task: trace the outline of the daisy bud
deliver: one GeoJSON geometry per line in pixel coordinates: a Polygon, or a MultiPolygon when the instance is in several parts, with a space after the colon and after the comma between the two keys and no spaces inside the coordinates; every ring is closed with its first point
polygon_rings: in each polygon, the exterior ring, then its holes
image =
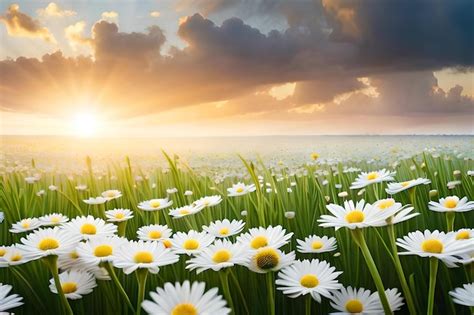
{"type": "Polygon", "coordinates": [[[330,196],[325,196],[325,199],[328,203],[330,200],[330,196]]]}
{"type": "Polygon", "coordinates": [[[334,257],[338,257],[342,254],[340,252],[336,252],[333,256],[334,257]]]}
{"type": "Polygon", "coordinates": [[[345,191],[338,193],[338,197],[343,198],[347,197],[348,195],[349,194],[345,191]]]}
{"type": "Polygon", "coordinates": [[[417,166],[414,165],[410,166],[410,170],[413,171],[417,170],[416,169],[416,167],[417,166]]]}
{"type": "Polygon", "coordinates": [[[292,191],[291,187],[288,187],[287,190],[288,193],[292,193],[292,191]]]}
{"type": "Polygon", "coordinates": [[[241,216],[245,216],[243,217],[247,216],[247,212],[248,211],[245,210],[241,211],[241,216]]]}
{"type": "Polygon", "coordinates": [[[335,187],[337,189],[341,189],[342,188],[342,184],[336,184],[335,187]]]}
{"type": "Polygon", "coordinates": [[[461,171],[459,170],[454,170],[453,172],[453,176],[457,178],[461,176],[461,171]]]}
{"type": "Polygon", "coordinates": [[[289,211],[285,212],[285,217],[288,219],[293,219],[295,216],[295,212],[293,211],[289,211]]]}
{"type": "Polygon", "coordinates": [[[430,190],[429,193],[430,200],[431,199],[435,198],[438,194],[438,191],[436,190],[430,190]]]}
{"type": "Polygon", "coordinates": [[[193,192],[189,190],[186,190],[184,194],[185,196],[189,196],[193,195],[193,192]]]}
{"type": "Polygon", "coordinates": [[[366,188],[362,189],[356,194],[359,196],[360,196],[365,193],[366,189],[364,189],[366,188]]]}
{"type": "Polygon", "coordinates": [[[427,168],[426,167],[426,164],[423,162],[420,167],[423,169],[427,168]]]}

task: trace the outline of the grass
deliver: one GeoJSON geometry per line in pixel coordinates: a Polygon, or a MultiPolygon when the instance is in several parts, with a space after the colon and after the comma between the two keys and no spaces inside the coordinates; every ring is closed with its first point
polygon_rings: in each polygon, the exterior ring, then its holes
{"type": "MultiPolygon", "coordinates": [[[[142,169],[134,166],[128,158],[122,164],[109,164],[106,170],[97,173],[90,158],[86,158],[86,170],[72,177],[58,172],[43,172],[35,167],[34,160],[30,169],[3,173],[0,185],[0,211],[5,212],[5,221],[0,226],[0,244],[7,245],[19,242],[22,236],[8,231],[12,223],[27,217],[38,217],[46,213],[60,212],[70,217],[89,214],[106,219],[103,211],[115,208],[128,208],[134,211],[134,217],[126,226],[126,238],[136,239],[136,231],[140,226],[155,223],[166,224],[175,231],[186,231],[191,227],[198,230],[215,219],[244,219],[247,224],[245,230],[253,226],[281,225],[295,234],[291,243],[282,248],[286,252],[296,249],[296,240],[312,234],[333,236],[337,238],[339,257],[333,253],[317,254],[297,254],[298,259],[318,258],[328,261],[343,273],[338,280],[346,286],[363,287],[375,291],[375,287],[362,255],[348,230],[342,229],[336,232],[331,228],[320,228],[316,220],[327,211],[325,207],[328,202],[342,204],[343,200],[337,194],[343,190],[349,193],[348,199],[357,200],[363,198],[370,202],[386,196],[383,184],[369,186],[361,196],[348,188],[358,173],[344,173],[342,164],[333,165],[310,163],[294,171],[282,166],[270,168],[261,160],[248,161],[242,158],[242,170],[247,172],[245,182],[257,184],[257,191],[241,197],[225,197],[226,188],[241,179],[231,176],[218,183],[211,177],[197,174],[177,158],[165,154],[170,168],[142,169]],[[178,193],[170,195],[175,207],[186,205],[202,196],[220,194],[225,200],[216,207],[208,208],[193,216],[175,220],[168,216],[165,210],[156,215],[136,209],[140,201],[166,196],[166,188],[177,187],[178,193]],[[81,201],[108,189],[119,189],[124,196],[100,206],[89,206],[81,201]],[[259,175],[279,193],[268,193],[258,185],[259,175]],[[34,173],[41,173],[41,179],[33,184],[27,184],[24,178],[34,173]],[[74,187],[79,184],[87,184],[87,191],[79,191],[74,187]],[[296,215],[292,220],[285,217],[286,211],[294,211],[296,215]],[[292,193],[286,192],[292,181],[296,183],[292,193]],[[52,184],[58,186],[58,191],[49,191],[47,187],[52,184]],[[184,190],[193,190],[193,196],[184,196],[184,190]],[[47,194],[40,196],[35,194],[42,188],[47,194]],[[248,216],[241,217],[241,210],[247,210],[248,216]],[[342,184],[342,189],[336,189],[334,184],[342,184]],[[140,175],[143,181],[135,181],[140,175]],[[322,184],[326,178],[330,184],[322,184]]],[[[435,157],[425,153],[401,161],[396,168],[398,181],[426,177],[432,181],[431,185],[417,187],[414,196],[415,209],[422,215],[398,225],[396,231],[398,237],[415,230],[446,230],[446,220],[443,214],[430,212],[427,207],[430,189],[437,189],[439,197],[450,195],[467,196],[470,201],[474,199],[473,179],[466,172],[474,168],[473,161],[454,158],[435,157]],[[462,182],[453,189],[447,189],[446,182],[456,179],[462,182]],[[453,175],[454,170],[462,171],[457,179],[453,175]]],[[[227,276],[235,314],[246,314],[245,305],[254,314],[268,314],[268,299],[274,299],[276,314],[304,314],[306,301],[304,297],[293,299],[286,297],[279,291],[271,292],[267,290],[268,277],[254,273],[238,265],[227,276]]],[[[14,285],[13,291],[24,297],[25,305],[13,310],[18,314],[60,314],[59,297],[48,289],[50,276],[47,266],[39,260],[23,265],[0,269],[0,282],[14,285]]],[[[70,302],[75,314],[131,314],[112,281],[98,281],[98,287],[80,300],[70,302]]],[[[438,284],[435,294],[435,314],[469,314],[469,308],[453,304],[448,295],[449,290],[472,281],[473,265],[448,270],[441,262],[438,272],[438,284]]],[[[389,236],[385,228],[364,230],[366,240],[385,287],[401,289],[389,250],[389,236]]],[[[400,258],[419,313],[426,313],[429,278],[429,260],[413,256],[404,256],[400,258]]],[[[185,269],[185,257],[181,256],[179,263],[161,268],[158,274],[148,276],[146,293],[168,281],[200,280],[206,282],[206,288],[220,286],[220,274],[209,270],[198,275],[185,269]]],[[[117,275],[135,306],[138,286],[134,275],[127,276],[116,268],[117,275]]],[[[457,213],[454,228],[472,227],[473,213],[457,213]]],[[[311,301],[313,313],[324,314],[331,311],[328,300],[324,298],[322,304],[311,301]]],[[[364,162],[355,162],[350,165],[365,170],[373,170],[380,167],[391,167],[381,162],[375,165],[364,162]]],[[[407,191],[395,195],[395,199],[406,205],[411,202],[407,191]]],[[[408,312],[405,305],[401,313],[408,312]]],[[[223,295],[223,287],[218,290],[223,295]]]]}

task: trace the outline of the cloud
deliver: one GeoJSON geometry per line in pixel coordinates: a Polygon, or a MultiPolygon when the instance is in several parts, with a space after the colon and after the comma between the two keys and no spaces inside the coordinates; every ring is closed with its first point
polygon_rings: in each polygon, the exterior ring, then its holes
{"type": "Polygon", "coordinates": [[[113,11],[105,11],[107,12],[103,12],[101,15],[102,20],[109,21],[107,22],[117,23],[119,15],[117,12],[113,11]]]}
{"type": "Polygon", "coordinates": [[[38,38],[50,43],[56,43],[56,40],[53,35],[47,28],[40,25],[40,23],[24,13],[20,12],[20,8],[18,4],[13,4],[9,6],[5,15],[0,16],[0,20],[4,23],[7,29],[8,34],[11,36],[23,37],[38,38]]]}
{"type": "Polygon", "coordinates": [[[156,17],[154,18],[160,17],[161,13],[158,11],[151,11],[150,14],[151,17],[156,17]]]}
{"type": "Polygon", "coordinates": [[[45,7],[47,8],[37,10],[38,15],[48,17],[67,17],[76,15],[76,12],[72,10],[64,10],[59,7],[56,3],[52,2],[45,7]]]}
{"type": "Polygon", "coordinates": [[[71,25],[70,25],[65,28],[65,36],[68,41],[70,46],[75,50],[77,49],[79,45],[91,45],[91,39],[84,37],[83,33],[85,29],[86,23],[85,21],[80,21],[76,23],[71,25]]]}

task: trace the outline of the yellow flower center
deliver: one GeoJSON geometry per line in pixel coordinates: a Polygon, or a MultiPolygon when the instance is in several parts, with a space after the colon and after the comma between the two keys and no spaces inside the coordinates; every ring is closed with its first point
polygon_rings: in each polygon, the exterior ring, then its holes
{"type": "Polygon", "coordinates": [[[255,236],[251,242],[250,241],[250,246],[255,249],[260,249],[258,248],[264,247],[268,245],[268,239],[264,236],[255,236]]]}
{"type": "Polygon", "coordinates": [[[64,293],[64,294],[75,293],[73,292],[77,291],[77,284],[74,282],[66,282],[62,284],[61,285],[62,289],[64,293]]]}
{"type": "Polygon", "coordinates": [[[108,191],[106,194],[107,197],[111,198],[115,196],[115,192],[113,191],[108,191]]]}
{"type": "Polygon", "coordinates": [[[59,223],[60,221],[60,217],[56,216],[52,216],[50,220],[52,223],[59,223]]]}
{"type": "Polygon", "coordinates": [[[90,223],[86,223],[82,225],[81,230],[80,229],[81,234],[94,235],[96,234],[97,230],[96,226],[90,223]]]}
{"type": "Polygon", "coordinates": [[[197,240],[193,239],[187,239],[183,244],[184,249],[189,250],[195,250],[199,248],[199,242],[197,240]]]}
{"type": "Polygon", "coordinates": [[[469,231],[465,230],[463,231],[461,231],[456,234],[456,240],[465,240],[470,238],[470,234],[469,231]]]}
{"type": "Polygon", "coordinates": [[[151,202],[149,203],[152,208],[158,208],[160,206],[160,202],[156,200],[151,200],[153,201],[149,201],[151,202]]]}
{"type": "Polygon", "coordinates": [[[432,253],[442,253],[443,251],[443,247],[444,247],[442,242],[436,239],[431,239],[423,241],[421,246],[423,251],[425,252],[432,253]]]}
{"type": "Polygon", "coordinates": [[[170,315],[197,315],[198,313],[197,309],[196,308],[193,304],[189,303],[183,303],[176,305],[173,309],[170,315]]]}
{"type": "Polygon", "coordinates": [[[2,248],[0,248],[0,257],[3,257],[6,253],[6,249],[2,248]]]}
{"type": "Polygon", "coordinates": [[[229,261],[232,255],[230,251],[226,249],[222,249],[217,251],[216,251],[212,258],[215,263],[221,263],[229,261]]]}
{"type": "Polygon", "coordinates": [[[317,250],[322,248],[324,244],[320,241],[313,241],[311,245],[312,249],[317,250]]]}
{"type": "Polygon", "coordinates": [[[456,207],[458,203],[459,202],[455,199],[453,198],[447,198],[444,202],[444,206],[447,208],[452,209],[456,208],[456,207]]]}
{"type": "Polygon", "coordinates": [[[18,254],[16,254],[14,255],[9,259],[13,262],[20,261],[22,259],[22,255],[18,254]]]}
{"type": "Polygon", "coordinates": [[[312,288],[316,287],[319,283],[319,281],[317,277],[315,275],[311,274],[306,274],[300,278],[300,284],[304,287],[308,288],[312,288]]]}
{"type": "Polygon", "coordinates": [[[220,235],[228,235],[229,233],[229,229],[226,227],[224,227],[220,229],[219,232],[220,235]]]}
{"type": "Polygon", "coordinates": [[[404,181],[406,182],[402,182],[401,185],[402,187],[406,187],[412,182],[410,181],[404,181]]]}
{"type": "Polygon", "coordinates": [[[115,214],[115,218],[118,219],[123,219],[125,216],[125,214],[121,212],[119,212],[115,214]]]}
{"type": "Polygon", "coordinates": [[[313,160],[317,160],[319,158],[319,154],[315,153],[313,153],[312,152],[311,157],[313,160]]]}
{"type": "Polygon", "coordinates": [[[260,269],[267,270],[274,268],[278,265],[280,258],[276,250],[272,248],[266,248],[268,249],[263,249],[258,252],[255,257],[256,263],[256,264],[260,269]]]}
{"type": "Polygon", "coordinates": [[[374,179],[378,178],[378,173],[376,172],[372,172],[367,175],[367,180],[376,180],[374,179]]]}
{"type": "Polygon", "coordinates": [[[149,263],[153,262],[153,256],[151,252],[147,251],[140,251],[135,254],[134,259],[136,263],[149,263]]]}
{"type": "Polygon", "coordinates": [[[365,217],[363,212],[359,210],[355,210],[348,212],[346,216],[345,215],[345,220],[349,223],[360,223],[364,221],[364,217],[365,217]]]}
{"type": "Polygon", "coordinates": [[[108,245],[100,245],[96,247],[94,251],[94,255],[97,257],[104,257],[109,256],[112,254],[113,250],[112,246],[108,245]]]}
{"type": "Polygon", "coordinates": [[[350,313],[361,313],[363,310],[363,305],[359,300],[355,299],[352,299],[348,301],[345,306],[347,311],[350,313]]]}
{"type": "Polygon", "coordinates": [[[162,233],[161,232],[157,230],[153,230],[148,233],[148,237],[152,239],[159,239],[162,235],[162,233]]]}
{"type": "Polygon", "coordinates": [[[179,214],[184,215],[186,215],[190,213],[191,212],[187,209],[181,209],[180,211],[179,209],[179,214]]]}
{"type": "Polygon", "coordinates": [[[79,257],[78,253],[75,251],[74,251],[70,253],[70,258],[73,259],[78,259],[79,257]]]}
{"type": "Polygon", "coordinates": [[[241,193],[245,190],[241,187],[238,187],[236,190],[237,193],[241,193]]]}
{"type": "Polygon", "coordinates": [[[389,208],[395,204],[395,201],[392,199],[387,199],[385,200],[384,200],[378,203],[378,208],[382,210],[389,208]]]}
{"type": "Polygon", "coordinates": [[[30,227],[30,223],[28,222],[24,222],[20,225],[24,228],[25,228],[25,229],[30,227]]]}
{"type": "Polygon", "coordinates": [[[38,247],[39,249],[44,251],[58,248],[59,247],[59,243],[56,239],[52,238],[44,238],[39,242],[38,247]]]}
{"type": "Polygon", "coordinates": [[[172,246],[172,244],[170,240],[163,240],[163,242],[162,242],[165,248],[171,248],[172,246]]]}

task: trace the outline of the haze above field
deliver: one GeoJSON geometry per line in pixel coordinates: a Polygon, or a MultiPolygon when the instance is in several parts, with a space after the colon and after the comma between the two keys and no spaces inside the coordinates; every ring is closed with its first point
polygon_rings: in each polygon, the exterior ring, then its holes
{"type": "Polygon", "coordinates": [[[52,1],[0,2],[0,134],[141,137],[164,136],[230,136],[297,134],[471,134],[474,130],[474,47],[474,3],[470,1],[354,1],[325,0],[319,1],[173,0],[113,1],[52,1]]]}

